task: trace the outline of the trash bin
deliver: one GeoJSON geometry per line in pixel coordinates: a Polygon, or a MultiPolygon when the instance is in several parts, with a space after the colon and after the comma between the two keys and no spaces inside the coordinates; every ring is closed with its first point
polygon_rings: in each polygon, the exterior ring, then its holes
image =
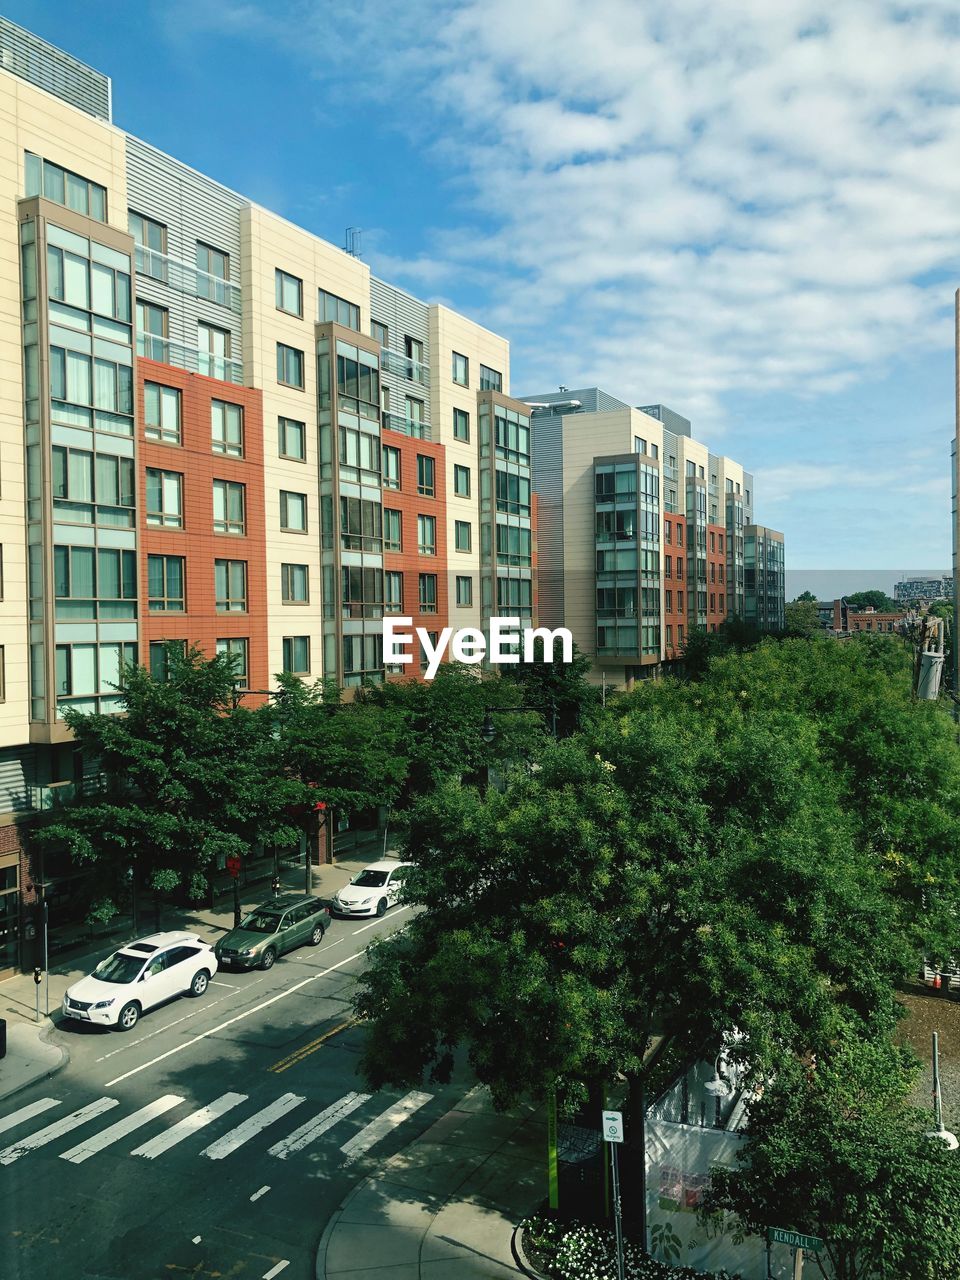
{"type": "Polygon", "coordinates": [[[0,1059],[4,1059],[6,1052],[6,1020],[0,1017],[0,1059]]]}

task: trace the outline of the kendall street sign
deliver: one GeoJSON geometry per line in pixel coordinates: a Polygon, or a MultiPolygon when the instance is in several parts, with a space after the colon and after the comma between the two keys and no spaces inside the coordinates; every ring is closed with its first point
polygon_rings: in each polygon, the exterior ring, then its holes
{"type": "Polygon", "coordinates": [[[819,1253],[824,1247],[824,1241],[820,1238],[803,1234],[784,1228],[771,1227],[767,1229],[768,1242],[788,1245],[796,1249],[801,1249],[819,1253]]]}

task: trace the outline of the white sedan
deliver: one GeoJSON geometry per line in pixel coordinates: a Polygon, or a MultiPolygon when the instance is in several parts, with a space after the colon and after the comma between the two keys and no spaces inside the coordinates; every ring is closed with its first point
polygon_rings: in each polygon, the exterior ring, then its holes
{"type": "Polygon", "coordinates": [[[126,1031],[135,1027],[142,1013],[180,994],[203,996],[219,966],[211,946],[194,934],[182,932],[160,932],[124,946],[100,963],[92,974],[69,987],[64,996],[62,1011],[66,1017],[126,1031]]]}
{"type": "Polygon", "coordinates": [[[414,864],[387,859],[370,865],[355,875],[350,882],[335,894],[332,901],[333,909],[336,914],[347,916],[383,916],[388,908],[396,903],[408,871],[414,864]]]}

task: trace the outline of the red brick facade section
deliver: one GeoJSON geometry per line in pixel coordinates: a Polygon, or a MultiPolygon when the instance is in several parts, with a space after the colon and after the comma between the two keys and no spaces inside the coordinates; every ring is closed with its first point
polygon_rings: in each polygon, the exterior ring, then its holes
{"type": "Polygon", "coordinates": [[[724,526],[708,523],[707,531],[707,632],[717,631],[726,619],[726,531],[724,526]]]}
{"type": "Polygon", "coordinates": [[[684,515],[664,514],[663,542],[664,570],[663,576],[664,598],[663,631],[664,653],[667,660],[680,657],[688,628],[686,604],[686,520],[684,515]]]}
{"type": "Polygon", "coordinates": [[[185,639],[213,657],[218,638],[246,638],[248,642],[247,688],[269,689],[266,577],[263,425],[261,392],[143,359],[138,361],[137,414],[139,425],[138,527],[139,543],[141,663],[149,664],[149,641],[185,639]],[[150,553],[185,557],[186,612],[149,612],[147,559],[150,553]],[[145,381],[178,388],[181,394],[181,445],[162,443],[145,438],[143,388],[145,381]],[[183,474],[183,528],[154,528],[146,524],[146,471],[149,467],[183,474]],[[243,613],[217,613],[213,562],[217,559],[242,560],[247,562],[247,611],[243,613]],[[239,482],[245,486],[245,535],[216,534],[213,529],[213,479],[239,482]],[[228,457],[212,450],[211,405],[214,399],[243,407],[243,458],[228,457]]]}
{"type": "MultiPolygon", "coordinates": [[[[445,449],[438,443],[414,438],[390,429],[383,429],[382,444],[400,449],[400,489],[383,489],[383,509],[401,511],[402,552],[384,552],[384,572],[400,570],[403,574],[403,617],[412,617],[412,627],[438,633],[449,624],[449,593],[456,566],[448,561],[447,532],[445,449]],[[418,515],[434,516],[435,522],[435,556],[421,556],[418,551],[418,515]],[[419,576],[422,572],[436,575],[436,613],[421,613],[419,605],[419,576]],[[434,462],[434,495],[430,496],[418,494],[418,455],[432,458],[434,462]]],[[[415,658],[400,678],[422,678],[418,658],[419,647],[416,641],[411,651],[415,658]]],[[[479,530],[474,523],[472,538],[479,539],[479,530]]],[[[474,592],[480,589],[475,575],[474,592]]]]}

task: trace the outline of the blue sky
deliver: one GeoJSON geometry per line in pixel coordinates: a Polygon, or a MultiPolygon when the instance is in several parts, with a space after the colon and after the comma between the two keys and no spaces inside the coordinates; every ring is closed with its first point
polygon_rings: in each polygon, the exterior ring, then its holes
{"type": "Polygon", "coordinates": [[[950,562],[949,443],[953,428],[953,296],[960,277],[960,16],[954,0],[673,0],[638,4],[633,0],[411,0],[399,7],[368,0],[176,0],[140,4],[10,3],[5,14],[113,76],[115,122],[339,245],[347,226],[362,226],[364,255],[375,271],[428,299],[442,299],[506,335],[512,343],[512,389],[519,394],[594,383],[633,403],[664,402],[693,420],[695,434],[756,472],[756,518],[786,533],[788,567],[797,570],[900,570],[945,568],[950,562]]]}

